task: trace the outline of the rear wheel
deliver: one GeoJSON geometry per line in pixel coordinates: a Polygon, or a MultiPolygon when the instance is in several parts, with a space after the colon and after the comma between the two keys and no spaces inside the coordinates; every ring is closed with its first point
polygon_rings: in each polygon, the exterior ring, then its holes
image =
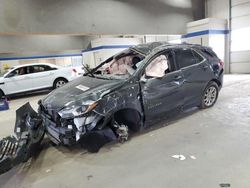
{"type": "Polygon", "coordinates": [[[199,106],[203,109],[211,107],[216,103],[219,91],[218,86],[215,82],[211,81],[213,82],[209,82],[209,83],[204,91],[202,98],[201,105],[199,106]]]}
{"type": "Polygon", "coordinates": [[[55,89],[60,87],[64,85],[68,82],[66,79],[62,78],[57,78],[59,79],[56,79],[53,85],[54,90],[55,89]]]}

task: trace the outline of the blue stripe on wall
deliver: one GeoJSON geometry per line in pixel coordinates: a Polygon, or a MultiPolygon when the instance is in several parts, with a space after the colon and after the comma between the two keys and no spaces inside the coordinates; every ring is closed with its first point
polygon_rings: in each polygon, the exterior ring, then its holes
{"type": "Polygon", "coordinates": [[[55,55],[39,56],[30,56],[26,57],[28,56],[24,57],[12,57],[0,58],[0,61],[17,60],[24,60],[37,59],[50,58],[65,57],[80,56],[82,56],[82,54],[59,54],[61,55],[57,54],[59,55],[55,55]]]}
{"type": "Polygon", "coordinates": [[[199,36],[211,34],[218,35],[225,35],[229,33],[229,31],[227,30],[204,30],[202,31],[194,32],[183,35],[182,38],[189,38],[199,36]]]}

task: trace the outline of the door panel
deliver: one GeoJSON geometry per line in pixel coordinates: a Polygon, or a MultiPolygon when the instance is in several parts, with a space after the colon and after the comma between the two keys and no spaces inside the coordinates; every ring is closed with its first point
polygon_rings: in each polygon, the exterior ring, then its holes
{"type": "Polygon", "coordinates": [[[207,63],[205,62],[185,68],[182,69],[182,72],[185,78],[184,91],[185,89],[185,104],[199,104],[201,99],[201,98],[204,88],[208,82],[212,75],[211,76],[211,71],[207,63]]]}
{"type": "Polygon", "coordinates": [[[23,92],[28,91],[32,88],[32,79],[31,79],[29,74],[25,74],[27,75],[17,75],[9,78],[5,78],[5,80],[6,90],[8,94],[23,92]]]}
{"type": "Polygon", "coordinates": [[[181,71],[177,71],[166,74],[162,79],[152,78],[145,80],[141,80],[142,95],[144,107],[146,121],[153,121],[153,119],[157,118],[178,107],[183,105],[183,89],[182,87],[184,82],[184,78],[181,71]]]}
{"type": "Polygon", "coordinates": [[[46,65],[35,65],[31,67],[33,68],[33,72],[31,75],[31,76],[33,83],[33,87],[32,89],[34,90],[43,88],[52,87],[52,85],[54,78],[55,70],[51,70],[51,67],[50,67],[46,65]]]}
{"type": "Polygon", "coordinates": [[[203,91],[207,83],[212,79],[213,75],[211,68],[207,62],[207,60],[202,56],[194,50],[189,48],[180,48],[175,50],[175,59],[176,61],[178,66],[181,70],[185,79],[184,83],[183,88],[185,92],[184,104],[188,106],[199,105],[203,91]]]}

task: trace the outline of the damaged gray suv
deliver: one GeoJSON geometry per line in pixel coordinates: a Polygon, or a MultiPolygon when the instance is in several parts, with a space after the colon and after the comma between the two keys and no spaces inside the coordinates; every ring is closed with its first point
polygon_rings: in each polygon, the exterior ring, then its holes
{"type": "Polygon", "coordinates": [[[25,161],[32,156],[35,148],[37,149],[45,133],[54,144],[60,144],[71,146],[79,143],[90,152],[97,152],[104,144],[113,140],[118,140],[121,142],[127,141],[129,133],[140,131],[160,120],[170,114],[182,111],[187,108],[195,107],[206,108],[212,107],[216,102],[218,95],[223,83],[223,63],[212,50],[211,48],[198,45],[184,44],[177,45],[161,42],[154,43],[144,44],[132,47],[118,54],[113,56],[91,70],[86,69],[87,73],[82,77],[70,82],[64,86],[53,91],[43,99],[39,101],[39,108],[37,113],[27,104],[18,109],[17,113],[15,129],[15,137],[11,136],[0,140],[0,168],[2,172],[21,162],[25,161]]]}
{"type": "Polygon", "coordinates": [[[147,44],[139,45],[126,50],[108,59],[92,70],[87,72],[85,76],[69,83],[63,87],[51,92],[49,95],[39,102],[39,114],[42,118],[48,135],[53,142],[57,144],[72,145],[78,142],[83,143],[82,138],[100,134],[112,139],[116,137],[122,140],[127,140],[128,130],[136,132],[146,127],[163,116],[179,109],[188,108],[195,106],[202,108],[207,108],[213,106],[216,102],[223,79],[223,64],[217,56],[210,48],[197,45],[182,44],[180,45],[174,45],[158,42],[147,44]]]}

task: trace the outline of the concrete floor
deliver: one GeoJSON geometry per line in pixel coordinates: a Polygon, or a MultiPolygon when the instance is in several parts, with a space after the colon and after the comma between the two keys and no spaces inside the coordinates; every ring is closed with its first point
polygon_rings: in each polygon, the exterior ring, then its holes
{"type": "MultiPolygon", "coordinates": [[[[188,187],[197,188],[213,188],[220,187],[220,183],[228,183],[235,188],[250,188],[250,124],[250,75],[226,75],[224,87],[221,92],[217,103],[213,108],[201,111],[196,111],[165,126],[136,136],[124,144],[113,144],[103,147],[98,154],[90,154],[78,149],[69,150],[63,147],[49,147],[43,150],[36,160],[32,160],[25,164],[19,166],[0,176],[0,187],[3,188],[32,188],[42,188],[46,187],[61,188],[72,187],[76,188],[81,187],[113,187],[126,188],[124,187],[163,188],[169,187],[178,188],[188,187]],[[182,161],[171,157],[176,154],[183,154],[187,159],[182,161]],[[194,156],[197,159],[191,159],[190,156],[194,156]]],[[[10,111],[0,112],[0,137],[8,135],[12,132],[15,119],[15,110],[25,102],[30,101],[32,106],[36,107],[36,101],[44,96],[34,96],[30,97],[12,100],[10,104],[11,107],[10,111]]]]}

